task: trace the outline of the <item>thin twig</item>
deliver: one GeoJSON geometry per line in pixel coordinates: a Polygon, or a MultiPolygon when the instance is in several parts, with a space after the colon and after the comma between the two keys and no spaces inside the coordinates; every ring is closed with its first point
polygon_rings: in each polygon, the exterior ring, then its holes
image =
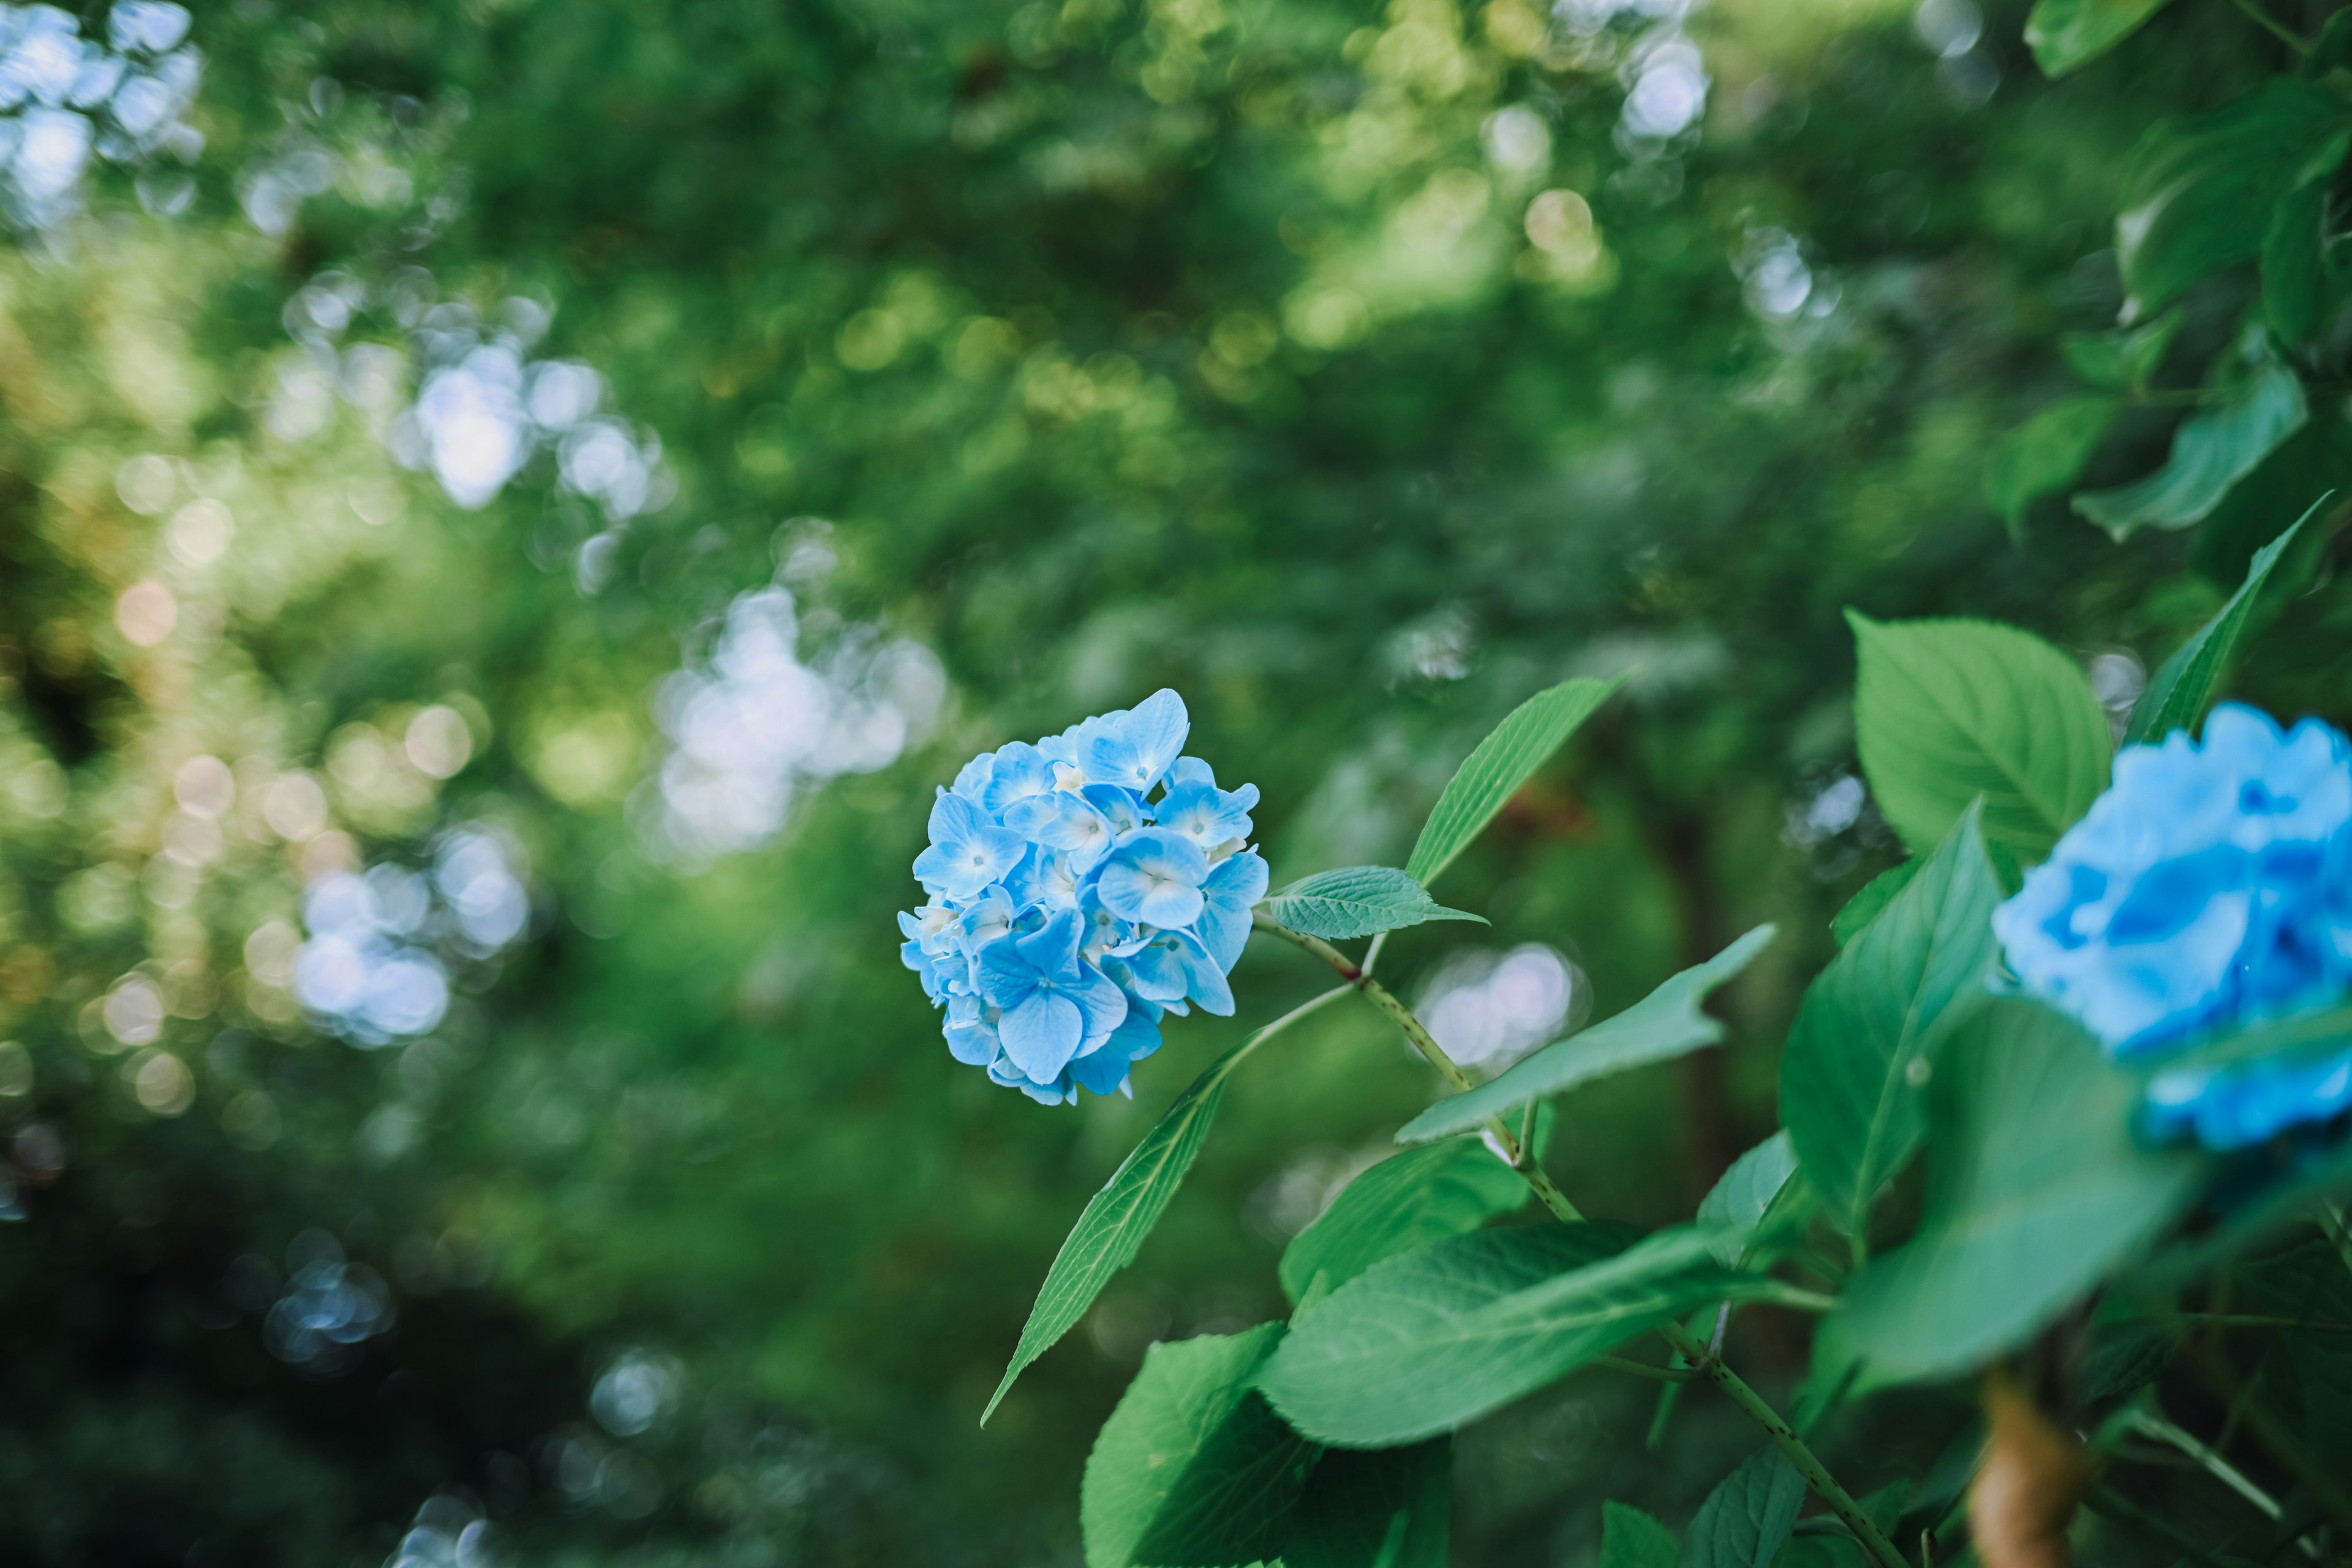
{"type": "Polygon", "coordinates": [[[2312,45],[2267,14],[2252,0],[2234,0],[2239,8],[2258,25],[2278,38],[2299,55],[2309,55],[2312,45]]]}

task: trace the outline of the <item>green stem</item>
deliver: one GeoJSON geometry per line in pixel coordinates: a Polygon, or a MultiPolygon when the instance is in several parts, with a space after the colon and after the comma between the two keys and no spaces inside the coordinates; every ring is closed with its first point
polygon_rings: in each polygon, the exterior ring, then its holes
{"type": "MultiPolygon", "coordinates": [[[[1719,1354],[1687,1331],[1681,1323],[1670,1320],[1656,1330],[1701,1378],[1712,1384],[1760,1426],[1836,1515],[1852,1530],[1882,1568],[1910,1568],[1899,1551],[1769,1403],[1727,1366],[1719,1354]]],[[[1459,1091],[1475,1086],[1405,1005],[1344,954],[1323,941],[1294,931],[1259,912],[1253,913],[1255,927],[1287,941],[1327,963],[1397,1023],[1418,1050],[1459,1091]]],[[[1538,1199],[1561,1221],[1579,1222],[1582,1215],[1544,1173],[1501,1120],[1489,1117],[1482,1123],[1538,1199]]]]}
{"type": "Polygon", "coordinates": [[[2274,1522],[2284,1517],[2282,1505],[2217,1452],[2161,1415],[2149,1410],[2135,1410],[2129,1417],[2131,1427],[2172,1447],[2200,1465],[2274,1522]]]}
{"type": "Polygon", "coordinates": [[[2308,1454],[2284,1425],[2242,1387],[2236,1374],[2210,1346],[2200,1346],[2194,1361],[2209,1387],[2227,1402],[2234,1403],[2243,1394],[2242,1419],[2245,1427],[2276,1461],[2300,1482],[2310,1500],[2342,1528],[2352,1529],[2352,1499],[2321,1465],[2308,1454]]]}
{"type": "MultiPolygon", "coordinates": [[[[1332,966],[1352,987],[1359,990],[1399,1025],[1413,1046],[1460,1092],[1475,1087],[1467,1075],[1454,1063],[1407,1007],[1360,966],[1324,941],[1286,927],[1261,913],[1253,913],[1255,928],[1288,941],[1332,966]]],[[[1499,1117],[1487,1117],[1481,1124],[1509,1163],[1555,1216],[1570,1223],[1581,1220],[1581,1215],[1536,1163],[1528,1148],[1499,1117]]]]}
{"type": "Polygon", "coordinates": [[[1591,1364],[1671,1384],[1677,1384],[1692,1380],[1697,1373],[1692,1369],[1655,1365],[1613,1355],[1604,1355],[1594,1358],[1591,1364]]]}
{"type": "Polygon", "coordinates": [[[2309,55],[2312,45],[2268,15],[2252,0],[2235,0],[2236,6],[2259,26],[2278,38],[2299,55],[2309,55]]]}

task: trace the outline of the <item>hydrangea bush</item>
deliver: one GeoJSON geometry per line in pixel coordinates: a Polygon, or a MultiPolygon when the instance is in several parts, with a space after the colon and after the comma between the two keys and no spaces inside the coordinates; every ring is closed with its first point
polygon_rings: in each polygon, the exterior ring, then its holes
{"type": "MultiPolygon", "coordinates": [[[[1696,1380],[1755,1421],[1759,1449],[1714,1489],[1679,1544],[1664,1523],[1612,1504],[1602,1568],[1758,1568],[1780,1555],[1810,1492],[1842,1565],[1933,1568],[1972,1548],[1987,1568],[2049,1568],[2093,1477],[2145,1465],[2155,1444],[2258,1509],[2268,1552],[2326,1560],[2352,1540],[2352,1504],[2328,1479],[2352,1429],[2352,1385],[2335,1374],[2352,1328],[2352,1246],[2338,1206],[2352,1182],[2352,742],[2321,721],[2280,724],[2236,703],[2205,711],[2293,530],[2256,557],[2244,586],[2147,684],[2122,750],[2080,664],[2022,630],[1964,619],[1877,623],[1857,614],[1856,744],[1873,798],[1909,855],[1857,892],[1819,944],[1838,948],[1805,987],[1780,1057],[1780,1130],[1733,1163],[1688,1222],[1646,1235],[1590,1219],[1546,1170],[1542,1101],[1723,1041],[1707,998],[1781,939],[1761,926],[1634,1004],[1549,1043],[1481,1082],[1377,976],[1391,932],[1454,918],[1427,890],[1613,685],[1577,679],[1532,696],[1460,763],[1403,866],[1327,869],[1275,892],[1250,837],[1256,790],[1224,791],[1184,747],[1187,714],[1175,692],[975,758],[937,798],[902,954],[940,1009],[952,1056],[1046,1103],[1129,1089],[1171,1014],[1236,1012],[1228,975],[1254,932],[1295,949],[1338,981],[1243,1038],[1187,1085],[1085,1210],[1049,1270],[985,1418],[1137,1253],[1205,1141],[1236,1064],[1326,1005],[1360,998],[1390,1020],[1432,1066],[1440,1096],[1287,1247],[1276,1271],[1289,1310],[1245,1331],[1154,1346],[1099,1436],[1078,1491],[1087,1568],[1444,1568],[1454,1433],[1571,1373],[1662,1381],[1653,1439],[1696,1380]],[[2164,1414],[2178,1384],[2228,1364],[2188,1353],[2195,1339],[2261,1331],[2323,1370],[2272,1413],[2200,1436],[2164,1414]],[[1828,1461],[1813,1441],[1878,1391],[1920,1384],[1981,1391],[1990,1426],[1828,1461]],[[1763,1302],[1828,1316],[1792,1420],[1732,1367],[1734,1314],[1763,1302]],[[1902,1454],[1958,1456],[1889,1475],[1902,1454]],[[1534,1201],[1550,1220],[1497,1225],[1534,1201]]],[[[2199,1549],[2244,1559],[2248,1536],[2199,1549]]],[[[2242,1415],[2270,1395],[2235,1390],[2242,1415]]]]}
{"type": "Polygon", "coordinates": [[[1226,978],[1249,936],[1252,908],[1267,890],[1266,864],[1248,844],[1257,788],[1220,789],[1209,763],[1181,754],[1190,723],[1181,697],[1165,689],[1131,709],[1095,716],[1034,744],[1016,742],[972,759],[938,796],[929,819],[929,845],[912,868],[929,901],[900,916],[903,959],[946,1016],[942,1030],[952,1056],[1044,1103],[1074,1103],[1080,1088],[1098,1095],[1129,1092],[1130,1067],[1160,1047],[1161,1017],[1193,1007],[1229,1016],[1235,1004],[1226,978]]]}

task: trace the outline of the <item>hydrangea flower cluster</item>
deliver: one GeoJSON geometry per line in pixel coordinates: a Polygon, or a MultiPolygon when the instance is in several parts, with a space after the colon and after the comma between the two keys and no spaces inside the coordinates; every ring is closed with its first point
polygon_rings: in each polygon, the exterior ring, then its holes
{"type": "MultiPolygon", "coordinates": [[[[2352,741],[2314,719],[2285,731],[2263,712],[2231,703],[2211,712],[2201,743],[2177,731],[2158,745],[2127,746],[2116,757],[2112,785],[1994,915],[1995,931],[2024,986],[2084,1023],[2121,1061],[2155,1062],[2188,1043],[2337,1001],[2352,989],[2352,741]]],[[[2150,1079],[2147,1101],[2152,1130],[2160,1136],[2191,1133],[2210,1149],[2238,1149],[2352,1107],[2352,1049],[2220,1066],[2158,1069],[2150,1079]]]]}
{"type": "Polygon", "coordinates": [[[1248,939],[1251,909],[1267,890],[1268,869],[1248,841],[1257,788],[1219,789],[1208,763],[1181,754],[1190,721],[1180,696],[1164,689],[1133,709],[1097,715],[1034,745],[1019,742],[974,758],[939,795],[929,819],[929,845],[912,868],[929,901],[900,917],[903,959],[946,1016],[943,1030],[952,1056],[1044,1103],[1074,1103],[1080,1087],[1098,1095],[1128,1091],[1130,1065],[1159,1048],[1160,1017],[1195,1006],[1222,1016],[1234,1010],[1226,977],[1248,939]]]}

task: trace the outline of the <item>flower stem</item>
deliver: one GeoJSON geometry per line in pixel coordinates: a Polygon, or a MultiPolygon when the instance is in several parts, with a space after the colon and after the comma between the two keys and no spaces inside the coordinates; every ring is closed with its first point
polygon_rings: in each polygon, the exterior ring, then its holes
{"type": "MultiPolygon", "coordinates": [[[[1286,927],[1261,913],[1253,913],[1255,928],[1288,941],[1331,965],[1343,978],[1394,1020],[1415,1047],[1459,1092],[1475,1086],[1401,1001],[1346,955],[1321,940],[1286,927]]],[[[1581,1215],[1536,1163],[1529,1147],[1498,1117],[1487,1117],[1481,1125],[1512,1166],[1555,1216],[1569,1223],[1581,1220],[1581,1215]]]]}
{"type": "MultiPolygon", "coordinates": [[[[1720,1353],[1670,1320],[1656,1330],[1698,1375],[1719,1389],[1760,1427],[1883,1568],[1911,1568],[1900,1552],[1783,1419],[1722,1361],[1720,1353]]],[[[1406,1006],[1346,955],[1321,940],[1290,929],[1262,913],[1253,911],[1254,925],[1323,960],[1394,1020],[1415,1047],[1459,1091],[1474,1088],[1472,1081],[1406,1006]]],[[[1538,1199],[1559,1218],[1569,1223],[1581,1220],[1580,1213],[1539,1168],[1530,1152],[1498,1118],[1489,1118],[1482,1124],[1538,1199]]]]}

